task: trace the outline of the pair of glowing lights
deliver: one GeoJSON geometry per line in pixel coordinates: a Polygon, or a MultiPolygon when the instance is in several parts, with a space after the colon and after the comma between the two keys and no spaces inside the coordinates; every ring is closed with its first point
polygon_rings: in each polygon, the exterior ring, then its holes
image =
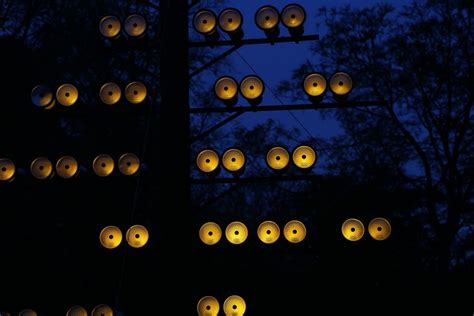
{"type": "MultiPolygon", "coordinates": [[[[246,303],[244,299],[240,296],[236,295],[231,295],[224,301],[223,308],[224,312],[226,316],[239,316],[243,315],[246,311],[246,303]]],[[[217,316],[219,312],[220,308],[219,301],[215,297],[211,296],[206,296],[201,298],[198,302],[197,307],[197,312],[199,316],[217,316]]]]}
{"type": "MultiPolygon", "coordinates": [[[[122,232],[118,227],[114,226],[107,226],[101,230],[99,237],[100,242],[103,247],[108,249],[112,249],[116,248],[121,244],[122,240],[122,232]]],[[[134,248],[140,248],[146,245],[147,241],[148,243],[149,235],[148,231],[143,225],[133,225],[127,230],[126,235],[126,240],[129,245],[134,248]]]]}
{"type": "MultiPolygon", "coordinates": [[[[371,220],[368,226],[368,231],[371,237],[376,240],[381,241],[386,240],[390,236],[391,232],[391,226],[388,220],[384,218],[379,217],[371,220]]],[[[343,223],[341,228],[342,234],[347,240],[352,241],[358,241],[364,236],[365,230],[363,223],[359,220],[354,218],[350,218],[343,223]]]]}
{"type": "MultiPolygon", "coordinates": [[[[123,28],[126,35],[131,38],[139,38],[145,35],[147,25],[146,20],[142,15],[134,14],[129,16],[125,19],[123,28]]],[[[103,37],[110,39],[115,39],[119,37],[121,33],[122,29],[122,24],[119,18],[115,16],[105,16],[100,20],[99,25],[99,30],[103,37]]]]}
{"type": "MultiPolygon", "coordinates": [[[[280,236],[280,229],[277,223],[270,221],[264,221],[258,226],[257,231],[258,238],[265,244],[271,244],[276,242],[280,236]]],[[[214,245],[218,243],[222,236],[222,231],[219,225],[213,222],[207,222],[200,227],[199,236],[202,242],[207,245],[214,245]]],[[[227,225],[225,232],[225,235],[228,241],[233,244],[241,244],[246,241],[248,234],[248,229],[244,223],[236,221],[227,225]]],[[[302,222],[295,220],[287,222],[283,230],[283,234],[288,241],[292,243],[298,243],[304,240],[306,236],[306,227],[302,222]]]]}
{"type": "MultiPolygon", "coordinates": [[[[279,26],[280,20],[289,31],[292,36],[301,36],[304,32],[303,26],[306,19],[306,13],[303,7],[297,4],[289,4],[282,9],[281,14],[275,6],[266,5],[259,8],[256,12],[254,17],[255,23],[259,29],[263,30],[267,37],[274,38],[278,37],[280,33],[279,26]]],[[[207,40],[217,40],[219,37],[217,26],[235,40],[242,39],[243,35],[242,24],[243,26],[243,17],[240,11],[234,8],[228,8],[221,11],[218,16],[211,10],[207,9],[203,9],[196,12],[193,18],[193,25],[195,30],[199,33],[205,36],[207,40]]]]}
{"type": "MultiPolygon", "coordinates": [[[[49,179],[53,177],[55,173],[61,178],[68,179],[77,175],[79,171],[79,165],[76,159],[71,156],[64,156],[59,158],[54,167],[52,163],[47,157],[39,157],[33,160],[30,166],[30,171],[34,178],[41,180],[49,179]]],[[[140,160],[134,153],[127,153],[122,155],[121,155],[118,161],[118,168],[121,174],[129,176],[134,175],[139,171],[140,165],[140,160]]],[[[97,176],[104,177],[111,175],[115,168],[115,163],[112,157],[105,154],[96,156],[92,164],[93,171],[97,176]]],[[[11,181],[14,179],[16,172],[16,167],[12,160],[5,158],[0,158],[0,181],[11,181]]]]}

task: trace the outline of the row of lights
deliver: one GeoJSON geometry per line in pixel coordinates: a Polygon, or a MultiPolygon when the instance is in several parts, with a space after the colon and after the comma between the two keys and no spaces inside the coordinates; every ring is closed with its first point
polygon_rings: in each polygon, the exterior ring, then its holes
{"type": "MultiPolygon", "coordinates": [[[[248,230],[245,224],[239,221],[235,221],[227,225],[225,232],[225,235],[228,241],[233,244],[242,244],[248,238],[248,230]]],[[[270,221],[264,221],[259,226],[257,230],[258,237],[264,244],[271,244],[277,241],[280,236],[280,229],[277,223],[270,221]]],[[[287,240],[292,243],[298,243],[304,240],[306,236],[306,228],[304,224],[297,220],[292,220],[284,225],[283,234],[287,240]]],[[[219,242],[222,236],[222,231],[219,225],[213,222],[207,222],[201,226],[199,233],[199,237],[204,244],[213,245],[219,242]]]]}
{"type": "MultiPolygon", "coordinates": [[[[91,316],[113,316],[113,312],[112,308],[105,304],[101,304],[94,307],[91,313],[91,316]]],[[[75,305],[66,312],[66,316],[86,316],[88,315],[87,311],[83,306],[75,305]]],[[[38,316],[38,313],[32,309],[23,309],[19,314],[19,316],[38,316]]],[[[0,316],[12,316],[9,312],[0,311],[0,316]]]]}
{"type": "MultiPolygon", "coordinates": [[[[374,239],[380,241],[387,239],[391,233],[391,226],[388,220],[384,218],[378,217],[373,219],[369,222],[368,229],[369,235],[374,239]]],[[[343,223],[341,228],[342,234],[347,240],[352,241],[357,241],[361,239],[364,235],[365,231],[364,224],[359,220],[354,218],[350,218],[343,223]]]]}
{"type": "MultiPolygon", "coordinates": [[[[122,240],[122,233],[119,227],[113,226],[107,226],[101,230],[99,237],[100,242],[102,246],[108,249],[112,249],[116,248],[121,244],[122,240]]],[[[149,236],[148,230],[144,226],[140,225],[133,225],[127,230],[126,235],[126,240],[129,245],[134,248],[140,248],[144,246],[148,242],[149,236]]]]}
{"type": "MultiPolygon", "coordinates": [[[[281,22],[288,29],[290,34],[294,37],[301,36],[304,32],[304,23],[306,19],[306,13],[303,7],[297,4],[289,4],[282,9],[281,14],[275,6],[266,5],[259,8],[255,14],[254,19],[258,28],[265,32],[266,36],[273,39],[277,38],[280,34],[279,23],[281,22]]],[[[209,41],[217,41],[220,35],[217,29],[218,26],[223,31],[228,34],[231,39],[236,40],[242,39],[244,35],[243,28],[243,17],[240,11],[234,8],[228,8],[221,11],[218,17],[211,9],[202,9],[196,12],[193,18],[193,25],[195,30],[202,35],[209,41]]]]}
{"type": "MultiPolygon", "coordinates": [[[[54,166],[48,158],[44,157],[39,157],[33,160],[30,166],[30,171],[33,177],[40,180],[51,179],[55,173],[61,178],[68,179],[78,175],[79,171],[79,165],[76,159],[71,156],[64,156],[59,158],[54,166]]],[[[140,165],[140,160],[134,153],[127,153],[120,156],[118,160],[118,168],[121,174],[129,176],[134,175],[139,171],[140,165]]],[[[100,154],[93,160],[92,167],[94,172],[97,176],[104,177],[111,175],[115,168],[115,163],[113,158],[106,154],[100,154]]],[[[11,181],[14,179],[16,172],[16,167],[13,161],[7,158],[0,158],[0,181],[11,181]]]]}
{"type": "MultiPolygon", "coordinates": [[[[224,312],[226,316],[243,316],[246,311],[246,303],[244,299],[240,296],[236,295],[231,295],[224,301],[223,308],[224,312]]],[[[215,297],[211,296],[203,296],[198,302],[197,307],[197,311],[199,316],[217,316],[219,312],[220,308],[219,301],[215,297]]]]}
{"type": "MultiPolygon", "coordinates": [[[[240,149],[234,148],[229,148],[219,158],[219,154],[215,151],[211,149],[205,149],[199,152],[196,158],[196,163],[199,170],[204,173],[210,175],[215,175],[219,170],[219,166],[221,162],[225,170],[238,175],[244,171],[246,160],[245,154],[240,149]]],[[[308,170],[314,166],[318,157],[314,149],[306,145],[302,145],[295,148],[292,153],[291,158],[294,165],[300,169],[308,170]]],[[[290,155],[287,149],[281,146],[277,146],[271,148],[266,155],[266,162],[269,167],[276,171],[282,171],[288,167],[290,160],[290,155]]]]}
{"type": "MultiPolygon", "coordinates": [[[[134,39],[142,37],[145,34],[147,25],[144,17],[138,14],[134,14],[129,16],[125,19],[123,28],[127,36],[134,39]]],[[[99,30],[103,37],[110,39],[114,39],[119,38],[122,30],[122,24],[119,18],[115,16],[105,16],[100,20],[99,25],[99,30]]]]}
{"type": "MultiPolygon", "coordinates": [[[[33,88],[31,94],[31,100],[34,105],[40,108],[47,110],[52,109],[55,105],[57,101],[60,105],[68,107],[76,104],[79,98],[79,90],[72,84],[63,84],[57,89],[55,95],[48,85],[38,85],[33,88]]],[[[147,98],[147,88],[143,83],[135,81],[126,85],[124,91],[125,99],[132,104],[140,104],[147,98]]],[[[122,91],[119,85],[112,82],[108,82],[101,86],[99,93],[100,100],[107,105],[113,105],[119,102],[122,97],[122,91]]]]}

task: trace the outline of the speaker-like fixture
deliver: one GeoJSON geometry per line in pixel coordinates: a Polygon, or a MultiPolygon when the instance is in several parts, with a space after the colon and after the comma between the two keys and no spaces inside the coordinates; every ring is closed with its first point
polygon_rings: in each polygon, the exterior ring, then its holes
{"type": "Polygon", "coordinates": [[[205,149],[200,152],[197,156],[196,161],[197,166],[200,171],[207,174],[214,173],[218,170],[219,162],[219,155],[213,150],[209,149],[205,149]]]}
{"type": "Polygon", "coordinates": [[[22,309],[24,310],[20,311],[19,316],[36,316],[38,315],[34,310],[30,309],[22,309]]]}
{"type": "Polygon", "coordinates": [[[265,89],[264,83],[263,83],[262,79],[257,76],[251,75],[243,78],[240,84],[239,88],[240,92],[244,98],[248,100],[251,105],[257,105],[261,103],[263,94],[265,89]]]}
{"type": "Polygon", "coordinates": [[[221,238],[222,234],[222,233],[221,229],[219,225],[213,222],[208,222],[204,224],[200,228],[199,232],[199,236],[201,240],[204,244],[211,245],[213,245],[219,242],[221,238]]]}
{"type": "Polygon", "coordinates": [[[78,164],[74,157],[68,156],[63,156],[57,161],[56,166],[56,171],[58,175],[62,178],[66,178],[64,179],[70,178],[76,175],[78,171],[78,164]]]}
{"type": "Polygon", "coordinates": [[[34,105],[38,107],[45,108],[49,108],[53,106],[54,106],[55,101],[54,96],[52,91],[48,86],[44,85],[37,85],[32,89],[31,96],[31,100],[34,105]]]}
{"type": "Polygon", "coordinates": [[[298,243],[304,240],[306,236],[306,229],[305,225],[301,222],[296,220],[292,220],[287,223],[284,228],[284,235],[287,240],[292,243],[298,243]]]}
{"type": "Polygon", "coordinates": [[[243,31],[242,29],[243,19],[242,15],[240,11],[234,8],[227,8],[220,12],[218,19],[219,27],[230,36],[233,40],[238,40],[243,38],[243,31]]]}
{"type": "Polygon", "coordinates": [[[235,174],[239,174],[243,172],[245,165],[246,160],[245,155],[242,151],[236,148],[231,148],[226,150],[222,156],[222,164],[224,168],[224,169],[235,174]]]}
{"type": "Polygon", "coordinates": [[[144,246],[147,242],[149,238],[149,234],[147,230],[144,226],[140,225],[134,225],[128,229],[126,233],[126,239],[129,245],[134,248],[140,248],[144,246]]]}
{"type": "Polygon", "coordinates": [[[114,161],[111,156],[110,156],[106,154],[101,154],[96,157],[93,162],[93,169],[95,174],[101,177],[105,177],[110,175],[113,172],[114,168],[114,161]]]}
{"type": "Polygon", "coordinates": [[[74,85],[70,84],[63,84],[57,89],[56,94],[56,98],[59,103],[60,104],[64,106],[71,106],[75,104],[79,97],[79,93],[77,89],[74,85]]]}
{"type": "Polygon", "coordinates": [[[13,161],[7,158],[0,158],[0,181],[9,181],[13,179],[15,174],[16,169],[14,164],[13,161]]]}
{"type": "Polygon", "coordinates": [[[144,17],[140,15],[136,14],[134,14],[127,17],[124,23],[124,29],[127,35],[131,37],[136,38],[140,37],[144,35],[146,31],[146,21],[144,17]]]}
{"type": "Polygon", "coordinates": [[[283,147],[277,146],[272,148],[267,152],[266,158],[266,162],[268,166],[272,169],[276,171],[280,171],[286,168],[287,167],[290,160],[288,151],[283,147]]]}
{"type": "Polygon", "coordinates": [[[216,41],[219,37],[219,33],[217,30],[217,18],[214,12],[208,9],[202,9],[195,13],[193,20],[193,25],[195,30],[199,33],[205,36],[207,40],[212,41],[216,41]]]}
{"type": "Polygon", "coordinates": [[[113,16],[106,16],[101,19],[101,20],[99,24],[99,30],[102,35],[106,38],[111,39],[119,37],[121,29],[121,23],[119,19],[117,17],[113,16]]]}
{"type": "Polygon", "coordinates": [[[121,98],[121,89],[116,83],[108,82],[110,83],[106,83],[101,87],[99,95],[102,102],[105,104],[109,105],[113,105],[117,103],[121,98]]]}
{"type": "Polygon", "coordinates": [[[341,228],[342,234],[347,240],[352,241],[356,241],[360,240],[363,236],[365,231],[363,223],[359,220],[354,218],[349,218],[351,219],[348,219],[343,223],[341,228]]]}
{"type": "Polygon", "coordinates": [[[348,73],[342,72],[338,72],[334,74],[333,74],[330,79],[330,89],[335,99],[340,101],[344,101],[352,90],[353,88],[353,82],[351,77],[348,73]]]}
{"type": "Polygon", "coordinates": [[[368,226],[368,231],[371,237],[376,240],[381,241],[382,241],[386,239],[390,236],[391,232],[391,226],[388,220],[378,217],[380,218],[375,218],[371,220],[368,226]]]}
{"type": "Polygon", "coordinates": [[[318,73],[310,73],[305,77],[303,85],[304,91],[308,96],[310,100],[314,103],[319,103],[322,99],[327,89],[327,80],[322,74],[318,73]]]}
{"type": "Polygon", "coordinates": [[[138,157],[135,154],[131,153],[126,153],[121,156],[118,161],[118,166],[119,170],[123,175],[127,175],[128,176],[134,175],[139,171],[140,165],[140,161],[138,157]]]}
{"type": "Polygon", "coordinates": [[[241,244],[247,239],[248,235],[248,230],[246,226],[242,223],[237,221],[233,221],[235,222],[230,223],[226,228],[225,234],[228,241],[233,244],[241,244]]]}
{"type": "Polygon", "coordinates": [[[225,301],[223,305],[223,309],[226,316],[242,316],[245,314],[246,310],[246,305],[245,300],[241,297],[237,295],[233,295],[228,297],[225,301]]]}
{"type": "Polygon", "coordinates": [[[131,82],[126,86],[125,91],[125,96],[128,102],[129,102],[133,104],[138,104],[144,101],[147,95],[147,89],[145,85],[143,83],[139,82],[131,82]]]}
{"type": "Polygon", "coordinates": [[[271,221],[263,221],[259,226],[257,230],[257,234],[259,238],[262,242],[267,244],[271,244],[275,242],[279,239],[280,233],[280,229],[278,225],[275,222],[271,221]]]}
{"type": "Polygon", "coordinates": [[[102,246],[108,249],[113,249],[119,246],[122,240],[122,233],[120,229],[118,227],[114,226],[108,226],[104,228],[103,228],[99,236],[100,242],[102,246]]]}
{"type": "Polygon", "coordinates": [[[315,151],[309,146],[302,145],[295,148],[292,154],[292,158],[293,162],[298,168],[303,169],[309,169],[314,166],[317,160],[317,155],[315,151]]]}
{"type": "Polygon", "coordinates": [[[278,37],[280,32],[279,29],[280,15],[278,11],[275,7],[268,5],[260,7],[257,11],[255,15],[255,22],[258,27],[265,32],[266,36],[270,38],[274,38],[278,37]]]}
{"type": "Polygon", "coordinates": [[[84,307],[76,305],[76,306],[71,307],[67,312],[66,316],[86,316],[88,315],[86,310],[84,307]]]}
{"type": "Polygon", "coordinates": [[[223,76],[216,80],[214,87],[214,91],[217,98],[225,103],[226,105],[231,106],[235,105],[237,102],[238,88],[239,90],[237,81],[233,78],[228,76],[223,76]]]}
{"type": "Polygon", "coordinates": [[[281,17],[283,25],[288,29],[291,35],[295,37],[300,36],[304,33],[304,23],[306,19],[306,13],[303,7],[297,4],[289,4],[284,7],[281,13],[281,17]]]}
{"type": "Polygon", "coordinates": [[[36,179],[43,180],[49,178],[53,175],[53,166],[51,162],[48,158],[44,157],[39,157],[35,159],[31,162],[30,169],[31,173],[36,179]]]}
{"type": "Polygon", "coordinates": [[[200,299],[197,305],[197,311],[199,316],[217,316],[219,312],[219,308],[220,309],[218,300],[215,297],[211,296],[205,296],[200,299]]]}
{"type": "Polygon", "coordinates": [[[95,306],[93,310],[92,311],[92,315],[90,316],[113,316],[113,312],[112,308],[107,305],[103,304],[102,304],[95,306]]]}

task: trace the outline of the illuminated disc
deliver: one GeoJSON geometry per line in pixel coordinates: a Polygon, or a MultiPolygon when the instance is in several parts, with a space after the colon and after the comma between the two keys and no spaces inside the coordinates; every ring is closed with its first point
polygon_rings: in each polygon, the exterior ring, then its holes
{"type": "Polygon", "coordinates": [[[271,221],[263,221],[259,226],[257,230],[257,234],[259,238],[263,243],[270,244],[275,242],[279,239],[280,233],[280,229],[278,225],[275,222],[271,221]]]}
{"type": "Polygon", "coordinates": [[[351,76],[348,74],[344,72],[340,72],[333,74],[330,79],[330,88],[332,92],[336,95],[343,96],[349,94],[352,90],[353,86],[353,82],[351,76]]]}
{"type": "Polygon", "coordinates": [[[125,31],[129,36],[134,37],[138,37],[144,34],[146,30],[146,21],[144,17],[140,15],[136,14],[134,14],[127,17],[124,23],[124,27],[125,31]]]}
{"type": "Polygon", "coordinates": [[[258,98],[262,96],[265,87],[263,82],[259,77],[251,75],[244,78],[242,80],[240,84],[240,91],[242,95],[243,96],[247,99],[249,100],[253,100],[258,98]]]}
{"type": "Polygon", "coordinates": [[[246,305],[245,300],[241,297],[237,295],[233,295],[228,297],[225,301],[223,305],[223,309],[226,316],[238,316],[243,315],[246,311],[246,305]]]}
{"type": "Polygon", "coordinates": [[[300,26],[305,22],[306,18],[306,13],[303,7],[297,4],[290,4],[283,8],[281,15],[282,23],[288,28],[296,28],[300,26]]]}
{"type": "Polygon", "coordinates": [[[68,156],[64,156],[59,159],[56,164],[56,171],[58,175],[59,176],[63,178],[70,178],[76,175],[76,174],[78,170],[78,164],[74,157],[68,156]]]}
{"type": "Polygon", "coordinates": [[[56,94],[56,98],[61,105],[66,106],[71,106],[75,104],[78,99],[79,95],[79,93],[77,89],[74,85],[70,84],[63,84],[57,89],[56,94]]]}
{"type": "Polygon", "coordinates": [[[208,245],[213,245],[219,242],[221,238],[222,234],[221,227],[220,229],[219,225],[213,222],[208,222],[204,224],[200,228],[199,232],[199,236],[202,242],[208,245]]]}
{"type": "Polygon", "coordinates": [[[343,235],[347,240],[352,241],[356,241],[360,240],[363,236],[365,231],[363,223],[359,220],[354,218],[350,218],[345,221],[342,225],[341,230],[343,235]]]}
{"type": "Polygon", "coordinates": [[[211,11],[206,9],[198,11],[194,16],[193,20],[193,24],[196,31],[204,35],[212,33],[215,29],[217,24],[217,20],[216,15],[211,11]]]}
{"type": "Polygon", "coordinates": [[[114,168],[114,161],[111,156],[110,156],[106,154],[101,154],[96,157],[93,162],[93,169],[96,175],[97,175],[101,177],[105,177],[109,175],[113,172],[114,168]]]}
{"type": "Polygon", "coordinates": [[[196,163],[199,170],[205,173],[209,173],[215,171],[217,168],[219,164],[219,157],[218,155],[215,151],[208,149],[201,151],[198,155],[196,159],[196,163]]]}
{"type": "Polygon", "coordinates": [[[104,304],[99,304],[101,305],[97,305],[92,311],[92,312],[91,316],[113,316],[113,312],[112,308],[104,304]]]}
{"type": "Polygon", "coordinates": [[[256,11],[255,17],[255,21],[258,27],[263,30],[270,30],[274,28],[278,25],[280,18],[279,12],[278,11],[275,7],[271,6],[264,6],[260,8],[256,11]]]}
{"type": "Polygon", "coordinates": [[[197,311],[199,316],[217,316],[219,312],[219,308],[220,309],[218,300],[215,297],[211,296],[206,296],[202,298],[198,301],[197,307],[197,311]]]}
{"type": "Polygon", "coordinates": [[[238,91],[238,85],[234,78],[226,76],[220,78],[215,82],[214,87],[215,95],[216,95],[218,99],[225,101],[233,99],[237,95],[238,91]]]}
{"type": "Polygon", "coordinates": [[[307,146],[298,146],[293,152],[292,156],[293,162],[298,168],[305,169],[311,168],[315,163],[317,159],[317,155],[316,153],[311,147],[307,146]]]}
{"type": "Polygon", "coordinates": [[[281,147],[273,147],[267,152],[266,159],[267,165],[272,169],[277,170],[281,170],[288,166],[289,160],[289,154],[287,150],[285,148],[281,147]]]}
{"type": "Polygon", "coordinates": [[[52,174],[53,170],[53,166],[51,162],[48,158],[44,157],[39,157],[35,159],[34,159],[31,164],[30,166],[30,170],[32,174],[36,179],[40,179],[41,180],[49,178],[52,174]]]}
{"type": "Polygon", "coordinates": [[[134,248],[140,248],[144,246],[147,242],[149,238],[149,234],[147,230],[144,226],[140,225],[134,225],[128,229],[126,235],[126,239],[129,245],[134,248]]]}
{"type": "Polygon", "coordinates": [[[224,10],[219,14],[219,25],[222,30],[226,32],[231,33],[237,31],[240,27],[241,29],[243,18],[241,12],[238,10],[233,8],[229,8],[224,10]]]}
{"type": "Polygon", "coordinates": [[[86,310],[84,307],[76,305],[76,306],[71,307],[67,312],[66,316],[86,316],[88,315],[86,310]]]}
{"type": "Polygon", "coordinates": [[[12,160],[5,158],[0,158],[0,181],[8,181],[12,179],[14,177],[16,169],[14,164],[12,160]]]}
{"type": "Polygon", "coordinates": [[[244,242],[247,238],[248,236],[248,232],[247,227],[242,223],[237,221],[233,221],[235,222],[230,223],[226,228],[225,234],[228,241],[233,244],[240,244],[244,242]]]}
{"type": "Polygon", "coordinates": [[[307,75],[304,80],[304,90],[306,94],[312,97],[318,97],[324,94],[327,88],[327,82],[325,78],[322,74],[316,73],[312,73],[308,75],[307,75]]]}
{"type": "Polygon", "coordinates": [[[228,171],[232,172],[236,172],[240,170],[244,167],[246,161],[244,153],[240,150],[235,148],[231,148],[227,150],[223,153],[222,159],[222,163],[224,168],[228,171]]]}
{"type": "Polygon", "coordinates": [[[125,96],[128,102],[129,102],[133,104],[138,104],[144,101],[147,95],[147,89],[145,85],[143,83],[139,82],[131,82],[126,86],[125,91],[125,96]]]}
{"type": "Polygon", "coordinates": [[[101,19],[101,20],[99,24],[99,28],[100,32],[104,37],[109,38],[113,38],[117,36],[120,33],[121,29],[121,25],[120,21],[117,17],[113,16],[106,16],[101,19]]]}
{"type": "Polygon", "coordinates": [[[120,100],[121,96],[121,88],[115,83],[109,82],[111,83],[106,83],[101,87],[99,95],[102,102],[108,105],[112,105],[117,103],[120,100]]]}
{"type": "Polygon", "coordinates": [[[120,172],[125,175],[133,175],[137,173],[140,167],[140,161],[138,157],[135,154],[131,153],[126,153],[121,156],[118,161],[118,167],[120,172]]]}
{"type": "Polygon", "coordinates": [[[304,240],[306,236],[306,229],[305,225],[301,222],[296,220],[292,220],[287,223],[284,228],[284,235],[287,240],[292,243],[298,243],[304,240]]]}
{"type": "Polygon", "coordinates": [[[113,249],[119,246],[122,240],[122,233],[120,229],[118,227],[114,226],[108,226],[104,228],[101,230],[99,238],[102,245],[102,246],[108,249],[113,249]]]}
{"type": "Polygon", "coordinates": [[[36,316],[38,315],[34,310],[30,309],[23,309],[19,314],[19,316],[36,316]]]}
{"type": "Polygon", "coordinates": [[[45,108],[49,106],[53,103],[54,99],[53,93],[49,87],[44,85],[37,85],[32,89],[31,96],[32,103],[36,106],[45,108]]]}
{"type": "Polygon", "coordinates": [[[386,239],[390,236],[391,232],[391,226],[388,220],[378,217],[380,218],[375,218],[371,220],[368,226],[368,231],[370,235],[373,239],[381,241],[386,239]]]}

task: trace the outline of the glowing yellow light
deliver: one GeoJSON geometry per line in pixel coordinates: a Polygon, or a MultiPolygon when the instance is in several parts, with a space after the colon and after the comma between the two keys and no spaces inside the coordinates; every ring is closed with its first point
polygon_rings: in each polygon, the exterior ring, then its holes
{"type": "Polygon", "coordinates": [[[356,241],[360,240],[363,236],[365,231],[363,223],[359,220],[354,218],[350,218],[345,221],[342,225],[341,230],[344,237],[345,238],[350,241],[356,241]]]}
{"type": "Polygon", "coordinates": [[[57,161],[56,166],[56,171],[59,177],[67,179],[73,177],[77,174],[79,168],[78,165],[77,161],[73,157],[69,156],[63,156],[57,161]]]}
{"type": "Polygon", "coordinates": [[[378,217],[379,218],[375,218],[369,223],[368,227],[368,231],[371,237],[376,240],[381,241],[386,239],[390,236],[391,232],[391,226],[388,220],[378,217]]]}
{"type": "Polygon", "coordinates": [[[298,243],[304,240],[306,236],[306,229],[305,225],[301,222],[297,220],[292,220],[287,223],[284,228],[284,235],[287,240],[292,243],[298,243]]]}
{"type": "Polygon", "coordinates": [[[223,309],[226,316],[243,316],[246,311],[246,305],[245,300],[241,297],[237,295],[233,295],[228,297],[225,301],[223,305],[223,309]]]}
{"type": "Polygon", "coordinates": [[[262,242],[267,244],[271,244],[275,242],[279,239],[280,233],[280,229],[278,225],[275,222],[271,221],[263,221],[259,226],[257,230],[257,234],[259,238],[262,242]]]}
{"type": "Polygon", "coordinates": [[[201,172],[208,173],[214,172],[218,167],[219,165],[219,155],[214,151],[210,149],[207,149],[202,151],[197,155],[196,162],[198,168],[201,172]]]}
{"type": "Polygon", "coordinates": [[[110,156],[106,154],[101,154],[96,157],[93,162],[93,169],[95,174],[101,177],[105,177],[110,175],[113,172],[114,168],[114,161],[111,156],[110,156]]]}
{"type": "Polygon", "coordinates": [[[247,239],[248,235],[248,230],[246,226],[242,223],[237,221],[233,221],[235,222],[230,223],[226,228],[225,234],[228,241],[233,244],[242,244],[247,239]]]}
{"type": "Polygon", "coordinates": [[[197,307],[197,311],[199,316],[217,316],[219,312],[219,308],[220,309],[218,300],[215,297],[211,296],[206,296],[202,298],[198,301],[197,307]]]}
{"type": "Polygon", "coordinates": [[[113,249],[119,246],[122,240],[122,233],[120,229],[118,227],[114,226],[108,226],[104,228],[103,228],[99,236],[100,242],[102,246],[108,249],[113,249]]]}
{"type": "Polygon", "coordinates": [[[147,230],[144,226],[140,225],[134,225],[128,229],[126,235],[126,239],[128,243],[131,247],[138,248],[140,248],[144,246],[147,242],[149,238],[149,234],[147,230]]]}

